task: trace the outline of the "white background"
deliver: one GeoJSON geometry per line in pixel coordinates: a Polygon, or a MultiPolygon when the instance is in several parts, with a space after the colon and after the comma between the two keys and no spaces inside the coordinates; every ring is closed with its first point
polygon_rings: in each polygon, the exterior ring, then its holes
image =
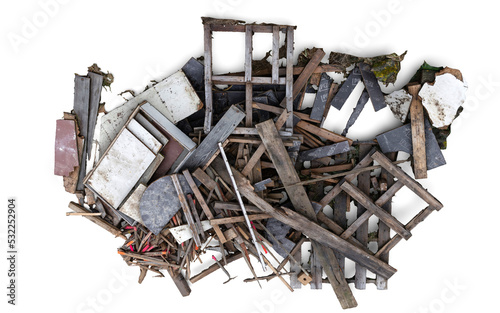
{"type": "MultiPolygon", "coordinates": [[[[469,85],[468,99],[449,139],[449,147],[444,153],[448,165],[429,172],[429,178],[421,183],[445,205],[441,211],[433,214],[413,231],[413,237],[407,242],[402,242],[391,252],[390,263],[399,270],[390,280],[388,291],[379,291],[371,284],[364,290],[352,289],[359,305],[354,312],[498,312],[499,275],[497,258],[499,209],[498,204],[498,169],[496,152],[499,112],[495,99],[499,96],[500,78],[498,63],[498,14],[491,2],[476,0],[464,4],[453,1],[268,1],[215,0],[182,2],[152,1],[39,1],[1,2],[1,77],[2,105],[0,131],[2,149],[0,203],[5,209],[1,215],[0,312],[89,312],[194,311],[206,313],[233,310],[240,312],[297,312],[316,309],[326,312],[342,311],[329,285],[318,292],[304,288],[291,294],[277,279],[263,285],[262,291],[256,284],[241,282],[250,275],[242,261],[227,268],[239,278],[223,286],[224,274],[216,273],[192,286],[191,296],[182,298],[169,278],[152,278],[149,273],[142,285],[137,284],[138,268],[128,268],[115,251],[123,243],[83,218],[65,216],[68,203],[75,200],[74,195],[65,194],[61,177],[53,176],[53,150],[56,120],[72,108],[74,73],[85,74],[87,66],[95,62],[104,70],[112,72],[116,78],[111,92],[104,92],[102,99],[110,107],[123,101],[116,94],[126,89],[142,90],[149,81],[162,79],[179,69],[191,56],[197,57],[203,54],[203,31],[200,16],[208,16],[296,25],[295,40],[296,55],[306,47],[322,47],[328,53],[333,50],[363,56],[408,51],[396,84],[384,91],[400,89],[425,59],[431,65],[459,68],[469,85]],[[7,197],[17,197],[18,209],[18,306],[7,305],[6,221],[7,197]],[[50,2],[54,5],[47,7],[40,4],[50,2]]],[[[243,40],[214,40],[215,71],[241,70],[243,63],[243,40]],[[240,63],[232,63],[233,55],[238,55],[240,63]],[[222,50],[235,51],[224,56],[222,50]]],[[[420,202],[405,207],[402,195],[396,198],[401,217],[424,208],[420,202]]],[[[368,119],[380,129],[387,129],[383,119],[376,116],[368,119]]],[[[270,36],[269,46],[256,51],[257,56],[270,48],[270,36]]]]}

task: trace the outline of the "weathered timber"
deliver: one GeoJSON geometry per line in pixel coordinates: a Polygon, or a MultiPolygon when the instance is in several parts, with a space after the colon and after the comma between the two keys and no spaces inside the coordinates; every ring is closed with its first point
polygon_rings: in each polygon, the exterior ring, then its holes
{"type": "Polygon", "coordinates": [[[204,72],[205,106],[205,112],[204,131],[207,135],[211,130],[212,126],[213,112],[213,105],[212,82],[212,32],[210,24],[204,24],[204,72]]]}
{"type": "Polygon", "coordinates": [[[311,124],[304,121],[298,121],[297,126],[311,133],[328,140],[332,141],[336,143],[348,140],[350,146],[351,144],[352,146],[352,140],[328,130],[311,124]]]}
{"type": "MultiPolygon", "coordinates": [[[[100,217],[96,216],[87,216],[83,216],[88,219],[104,229],[112,234],[116,237],[119,237],[125,240],[126,240],[126,238],[121,232],[118,228],[105,221],[105,220],[100,217]]],[[[70,202],[68,206],[70,209],[76,212],[81,213],[90,213],[86,208],[74,202],[70,202]]]]}
{"type": "Polygon", "coordinates": [[[350,151],[350,147],[348,141],[341,142],[325,146],[300,152],[298,157],[298,161],[309,161],[338,154],[350,151]]]}
{"type": "Polygon", "coordinates": [[[194,152],[184,164],[183,168],[188,169],[193,169],[204,165],[218,149],[218,142],[224,142],[243,119],[246,115],[239,109],[233,105],[228,110],[196,149],[194,152]]]}
{"type": "Polygon", "coordinates": [[[90,85],[89,108],[88,128],[86,146],[87,151],[88,159],[90,159],[94,134],[97,120],[99,106],[101,94],[103,80],[103,76],[99,74],[92,72],[88,72],[88,76],[90,79],[90,85]]]}
{"type": "Polygon", "coordinates": [[[412,84],[408,86],[408,90],[412,97],[410,108],[410,115],[412,136],[413,156],[413,166],[415,178],[418,179],[427,178],[426,150],[425,137],[424,112],[422,102],[418,95],[420,88],[420,84],[412,84]]]}

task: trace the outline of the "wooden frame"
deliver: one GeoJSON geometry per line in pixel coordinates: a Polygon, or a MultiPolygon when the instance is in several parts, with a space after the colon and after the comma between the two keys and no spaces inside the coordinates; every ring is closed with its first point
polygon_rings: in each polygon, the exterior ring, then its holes
{"type": "MultiPolygon", "coordinates": [[[[293,112],[293,37],[295,26],[266,24],[243,24],[239,21],[212,19],[204,19],[204,55],[205,77],[205,114],[204,131],[207,135],[212,129],[213,101],[213,97],[212,88],[213,84],[224,84],[245,85],[246,94],[245,99],[245,112],[246,114],[245,127],[252,127],[252,111],[253,85],[262,84],[269,84],[286,85],[286,108],[289,112],[293,112]],[[212,70],[212,34],[214,31],[219,32],[245,32],[245,67],[244,76],[225,75],[223,76],[213,75],[212,70]],[[272,66],[271,77],[254,77],[252,74],[252,64],[253,34],[257,32],[260,33],[272,33],[272,66]],[[287,49],[286,54],[286,70],[285,77],[279,77],[280,73],[279,68],[279,46],[280,32],[285,33],[287,40],[286,45],[287,49]]],[[[292,132],[293,124],[293,120],[291,116],[286,123],[286,129],[292,132]]]]}

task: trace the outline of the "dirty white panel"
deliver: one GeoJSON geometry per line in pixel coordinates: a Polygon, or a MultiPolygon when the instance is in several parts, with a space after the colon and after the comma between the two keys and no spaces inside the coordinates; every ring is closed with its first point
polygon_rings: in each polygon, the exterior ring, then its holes
{"type": "Polygon", "coordinates": [[[157,139],[161,142],[162,146],[168,143],[168,138],[159,131],[161,130],[157,129],[149,120],[147,120],[139,111],[134,118],[140,124],[157,139]]]}
{"type": "Polygon", "coordinates": [[[203,105],[200,99],[191,85],[183,71],[180,70],[154,86],[154,89],[158,92],[159,96],[164,103],[167,113],[166,117],[175,124],[181,120],[191,115],[201,109],[203,105]]]}
{"type": "Polygon", "coordinates": [[[141,217],[139,205],[140,201],[141,198],[147,187],[143,184],[139,184],[139,185],[119,209],[119,211],[123,213],[132,218],[138,222],[142,224],[144,224],[141,217]]]}
{"type": "Polygon", "coordinates": [[[127,129],[131,132],[155,153],[159,153],[157,152],[162,148],[162,144],[150,133],[140,124],[134,119],[132,119],[127,126],[127,129]]]}
{"type": "Polygon", "coordinates": [[[118,137],[111,147],[99,162],[94,171],[91,173],[86,182],[97,194],[115,208],[118,208],[123,201],[155,158],[155,154],[128,130],[124,129],[118,137]]]}
{"type": "MultiPolygon", "coordinates": [[[[171,228],[170,227],[170,232],[179,244],[180,244],[193,237],[193,235],[189,225],[184,225],[179,226],[171,228]]],[[[204,231],[205,231],[212,228],[213,226],[211,225],[209,220],[203,220],[205,221],[201,221],[201,224],[204,231]]]]}
{"type": "Polygon", "coordinates": [[[435,81],[432,85],[427,83],[423,85],[418,95],[422,98],[422,103],[428,113],[433,126],[438,128],[450,125],[455,117],[458,109],[465,101],[467,88],[467,84],[459,80],[453,75],[448,73],[436,76],[435,81]]]}
{"type": "Polygon", "coordinates": [[[388,105],[395,116],[397,118],[403,123],[405,122],[408,114],[412,98],[410,94],[403,89],[397,90],[385,96],[385,101],[387,105],[388,105]]]}

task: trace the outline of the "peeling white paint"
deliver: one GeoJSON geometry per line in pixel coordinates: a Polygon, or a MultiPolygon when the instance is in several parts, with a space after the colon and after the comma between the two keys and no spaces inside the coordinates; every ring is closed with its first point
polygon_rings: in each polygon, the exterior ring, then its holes
{"type": "Polygon", "coordinates": [[[438,128],[450,125],[453,121],[460,106],[462,106],[466,97],[466,92],[468,87],[466,83],[461,81],[451,74],[446,73],[441,75],[436,76],[435,82],[432,85],[427,83],[420,90],[419,95],[422,99],[422,103],[429,115],[429,117],[434,127],[438,128]]]}
{"type": "Polygon", "coordinates": [[[397,118],[403,123],[405,122],[408,114],[412,98],[410,94],[403,89],[399,89],[385,96],[385,101],[387,105],[388,105],[395,116],[397,118]]]}

